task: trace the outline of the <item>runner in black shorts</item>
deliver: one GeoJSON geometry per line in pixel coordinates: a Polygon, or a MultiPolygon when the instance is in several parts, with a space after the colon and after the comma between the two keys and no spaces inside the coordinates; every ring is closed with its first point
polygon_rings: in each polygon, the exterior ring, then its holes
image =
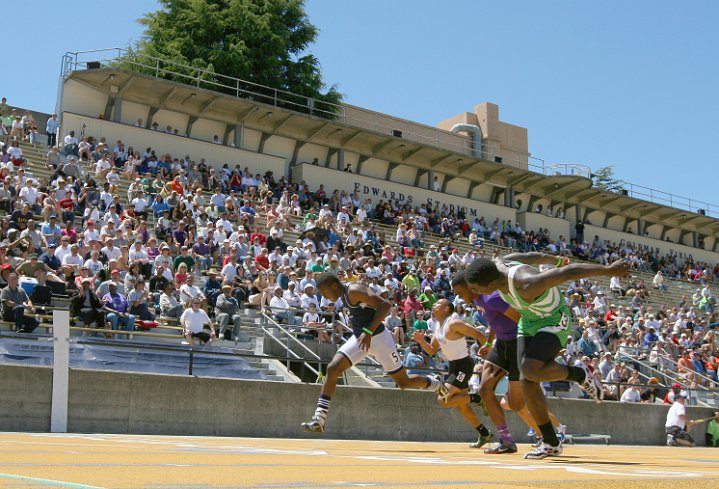
{"type": "Polygon", "coordinates": [[[448,391],[445,395],[438,395],[438,402],[445,407],[454,407],[478,433],[478,441],[469,446],[478,448],[492,440],[493,436],[482,423],[472,408],[468,392],[468,383],[473,373],[474,363],[469,354],[467,346],[466,337],[472,337],[481,344],[486,341],[486,337],[477,329],[460,320],[450,317],[454,311],[454,305],[446,299],[441,299],[435,303],[432,309],[432,314],[438,325],[429,344],[426,342],[423,331],[415,331],[413,338],[428,354],[433,355],[440,349],[449,361],[449,372],[444,381],[448,391]]]}
{"type": "Polygon", "coordinates": [[[372,355],[401,389],[409,388],[430,390],[441,393],[447,391],[440,379],[430,376],[408,375],[402,363],[391,335],[382,322],[390,310],[391,304],[365,286],[356,284],[344,285],[336,276],[329,273],[323,273],[317,280],[317,288],[327,300],[334,301],[341,299],[350,312],[350,323],[354,334],[337,352],[328,366],[326,375],[313,417],[308,421],[301,424],[303,431],[319,433],[324,431],[332,396],[335,392],[338,378],[353,365],[361,361],[368,355],[372,355]]]}
{"type": "MultiPolygon", "coordinates": [[[[472,293],[466,283],[464,272],[457,272],[452,279],[453,290],[467,303],[473,303],[484,319],[488,322],[490,329],[490,338],[479,351],[480,356],[486,356],[479,389],[479,396],[473,401],[483,403],[500,436],[500,443],[484,451],[489,454],[515,453],[518,449],[506,424],[505,410],[515,411],[536,434],[539,428],[525,405],[520,382],[520,376],[517,352],[517,335],[519,315],[496,293],[478,296],[472,293]],[[499,401],[494,393],[498,383],[508,374],[509,387],[506,395],[499,401]]],[[[552,422],[563,439],[565,427],[550,413],[552,422]]]]}

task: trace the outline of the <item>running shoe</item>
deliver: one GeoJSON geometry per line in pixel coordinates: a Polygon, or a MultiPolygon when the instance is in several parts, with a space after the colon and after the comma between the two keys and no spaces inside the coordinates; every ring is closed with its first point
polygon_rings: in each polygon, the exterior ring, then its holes
{"type": "Polygon", "coordinates": [[[530,445],[535,448],[536,448],[542,445],[543,443],[543,438],[542,436],[538,436],[535,434],[534,438],[534,442],[530,445]]]}
{"type": "Polygon", "coordinates": [[[481,435],[478,436],[478,441],[469,445],[472,448],[480,448],[488,443],[492,442],[494,438],[494,434],[490,433],[489,434],[485,436],[481,435]]]}
{"type": "Polygon", "coordinates": [[[436,376],[437,382],[438,380],[439,386],[437,392],[438,396],[441,400],[445,401],[449,398],[450,394],[450,390],[447,386],[444,381],[440,376],[436,376]]]}
{"type": "Polygon", "coordinates": [[[557,429],[558,439],[559,437],[560,444],[564,444],[566,437],[566,425],[560,423],[557,429]]]}
{"type": "Polygon", "coordinates": [[[552,446],[545,443],[543,443],[534,450],[529,452],[524,455],[524,459],[543,459],[550,456],[558,456],[562,454],[562,446],[561,444],[555,447],[552,446]]]}
{"type": "Polygon", "coordinates": [[[531,427],[527,433],[527,437],[531,437],[535,436],[536,433],[535,432],[531,427]]]}
{"type": "Polygon", "coordinates": [[[598,380],[594,377],[588,368],[583,362],[579,365],[581,366],[585,373],[585,380],[578,385],[582,390],[598,403],[601,403],[603,399],[603,392],[602,387],[598,380]]]}
{"type": "Polygon", "coordinates": [[[505,444],[503,440],[501,442],[490,448],[484,450],[484,454],[510,454],[515,453],[518,451],[516,443],[509,444],[505,444]]]}
{"type": "Polygon", "coordinates": [[[324,425],[318,419],[313,417],[310,421],[301,423],[301,427],[305,432],[309,432],[320,433],[324,432],[324,425]]]}

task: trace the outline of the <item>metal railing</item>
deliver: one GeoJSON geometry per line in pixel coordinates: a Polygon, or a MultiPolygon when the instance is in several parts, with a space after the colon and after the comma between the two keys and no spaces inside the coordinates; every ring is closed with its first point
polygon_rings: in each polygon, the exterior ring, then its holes
{"type": "Polygon", "coordinates": [[[591,178],[592,174],[592,171],[590,167],[585,165],[574,163],[555,163],[544,167],[543,174],[551,176],[561,175],[570,176],[579,176],[587,178],[591,178]]]}
{"type": "Polygon", "coordinates": [[[315,374],[318,380],[322,377],[321,369],[316,369],[308,362],[310,361],[319,365],[324,363],[319,356],[305,345],[299,340],[293,336],[291,332],[284,328],[270,316],[263,312],[261,317],[273,327],[281,331],[284,336],[284,341],[276,336],[270,329],[264,326],[261,328],[267,338],[285,349],[287,356],[285,360],[287,369],[290,370],[291,361],[297,361],[302,362],[303,366],[315,374]],[[293,351],[291,345],[295,345],[305,352],[309,354],[311,360],[308,361],[306,357],[302,357],[293,351]]]}
{"type": "Polygon", "coordinates": [[[628,196],[638,199],[694,213],[697,213],[713,217],[719,217],[719,206],[687,197],[678,196],[670,193],[657,190],[630,182],[622,181],[622,185],[624,186],[628,196]]]}

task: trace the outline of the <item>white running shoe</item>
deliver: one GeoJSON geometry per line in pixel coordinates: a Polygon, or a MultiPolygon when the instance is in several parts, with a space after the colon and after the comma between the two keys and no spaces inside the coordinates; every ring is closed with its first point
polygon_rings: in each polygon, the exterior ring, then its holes
{"type": "Polygon", "coordinates": [[[593,375],[585,364],[581,363],[581,367],[585,373],[585,380],[578,386],[593,399],[598,403],[601,403],[603,399],[603,392],[602,387],[600,383],[593,375]]]}
{"type": "Polygon", "coordinates": [[[550,456],[557,456],[561,455],[563,450],[561,444],[555,447],[552,446],[545,443],[543,443],[534,450],[525,454],[523,459],[543,459],[550,456]]]}
{"type": "Polygon", "coordinates": [[[316,417],[313,417],[310,421],[301,423],[301,427],[303,431],[307,432],[311,432],[320,433],[324,432],[324,422],[316,417]]]}
{"type": "Polygon", "coordinates": [[[430,385],[428,389],[436,393],[441,401],[446,401],[449,396],[450,392],[449,388],[446,385],[441,377],[437,375],[438,376],[429,376],[430,381],[430,385]]]}

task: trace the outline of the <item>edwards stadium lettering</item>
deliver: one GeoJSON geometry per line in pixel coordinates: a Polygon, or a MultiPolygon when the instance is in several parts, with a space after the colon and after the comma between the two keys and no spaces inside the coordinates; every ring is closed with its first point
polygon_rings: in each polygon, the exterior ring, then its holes
{"type": "MultiPolygon", "coordinates": [[[[373,186],[364,185],[359,182],[354,182],[354,192],[360,194],[367,195],[384,199],[396,200],[403,204],[412,204],[414,199],[413,195],[406,195],[400,192],[389,191],[373,186]]],[[[428,207],[438,207],[443,210],[460,212],[468,216],[477,217],[479,211],[475,208],[468,208],[465,206],[446,203],[429,197],[426,202],[428,207]]]]}

